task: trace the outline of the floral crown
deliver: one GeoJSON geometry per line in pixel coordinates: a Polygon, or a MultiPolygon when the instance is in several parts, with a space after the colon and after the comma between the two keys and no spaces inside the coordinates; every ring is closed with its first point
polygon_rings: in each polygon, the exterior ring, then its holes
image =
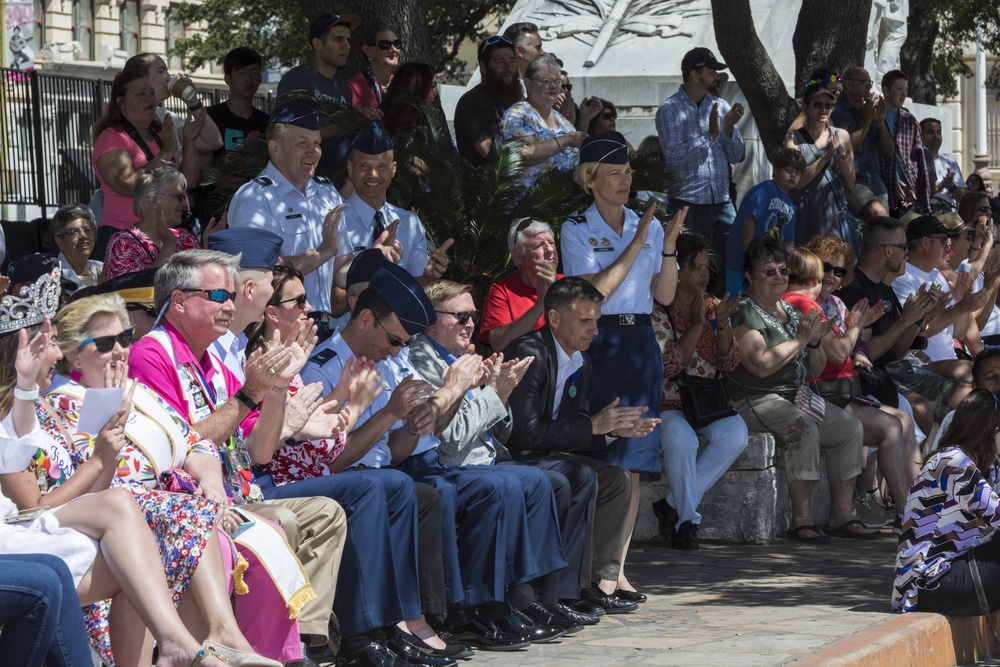
{"type": "Polygon", "coordinates": [[[808,88],[815,85],[829,86],[834,83],[842,83],[843,79],[843,74],[831,74],[814,79],[809,79],[804,82],[803,88],[808,88]]]}
{"type": "Polygon", "coordinates": [[[45,317],[53,317],[58,309],[61,290],[61,271],[58,264],[51,271],[42,275],[32,284],[22,287],[19,296],[7,294],[0,301],[0,334],[5,334],[42,323],[45,317]]]}

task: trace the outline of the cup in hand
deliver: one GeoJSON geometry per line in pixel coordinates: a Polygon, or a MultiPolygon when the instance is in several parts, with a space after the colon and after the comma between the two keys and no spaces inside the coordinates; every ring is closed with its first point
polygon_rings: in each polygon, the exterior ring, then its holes
{"type": "Polygon", "coordinates": [[[189,79],[180,75],[175,75],[171,76],[168,83],[168,87],[172,95],[176,96],[186,103],[192,102],[196,97],[196,89],[189,79]]]}

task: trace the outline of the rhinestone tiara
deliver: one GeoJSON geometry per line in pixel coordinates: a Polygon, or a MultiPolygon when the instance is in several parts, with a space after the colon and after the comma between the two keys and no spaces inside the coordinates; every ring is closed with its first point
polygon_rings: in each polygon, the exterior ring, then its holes
{"type": "Polygon", "coordinates": [[[42,275],[33,283],[21,288],[20,296],[6,295],[0,300],[0,334],[10,333],[31,326],[41,324],[45,317],[54,317],[58,309],[61,290],[61,267],[57,264],[51,272],[42,275]]]}

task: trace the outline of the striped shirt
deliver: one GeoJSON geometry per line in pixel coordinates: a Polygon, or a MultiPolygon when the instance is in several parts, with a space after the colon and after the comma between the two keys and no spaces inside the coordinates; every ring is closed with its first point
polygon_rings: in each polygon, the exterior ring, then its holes
{"type": "Polygon", "coordinates": [[[952,561],[992,538],[996,527],[1000,524],[1000,499],[996,492],[1000,471],[995,459],[987,480],[968,456],[957,446],[949,446],[939,451],[923,467],[911,486],[905,509],[897,556],[891,603],[891,610],[901,612],[917,610],[919,588],[926,588],[948,572],[952,561]]]}

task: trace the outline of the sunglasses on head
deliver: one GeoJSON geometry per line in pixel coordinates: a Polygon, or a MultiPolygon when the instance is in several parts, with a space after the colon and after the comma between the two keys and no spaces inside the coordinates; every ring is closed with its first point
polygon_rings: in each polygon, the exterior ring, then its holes
{"type": "Polygon", "coordinates": [[[508,37],[504,35],[495,35],[486,39],[483,46],[490,46],[499,42],[503,42],[508,44],[512,44],[512,40],[508,37]]]}
{"type": "Polygon", "coordinates": [[[295,302],[295,304],[300,310],[304,310],[306,306],[307,302],[307,296],[304,292],[295,297],[278,301],[276,305],[280,305],[291,302],[295,302]]]}
{"type": "Polygon", "coordinates": [[[191,288],[189,289],[183,289],[180,291],[187,293],[203,293],[209,301],[220,304],[224,304],[228,301],[233,301],[235,304],[236,292],[230,292],[224,289],[211,289],[213,290],[191,288]]]}
{"type": "Polygon", "coordinates": [[[369,46],[376,46],[383,51],[387,51],[391,48],[395,47],[398,51],[402,49],[403,43],[401,39],[397,39],[395,40],[380,40],[369,43],[369,46]]]}
{"type": "Polygon", "coordinates": [[[449,314],[456,318],[459,325],[465,325],[471,318],[474,324],[479,322],[481,312],[479,310],[465,311],[460,311],[456,312],[452,311],[445,311],[435,310],[436,313],[441,314],[449,314]]]}
{"type": "Polygon", "coordinates": [[[836,267],[828,262],[823,262],[823,268],[824,274],[832,272],[836,277],[840,278],[844,278],[846,275],[846,269],[843,267],[836,267]]]}
{"type": "Polygon", "coordinates": [[[96,348],[99,353],[104,354],[111,352],[114,348],[116,343],[124,349],[129,348],[133,340],[133,328],[128,328],[116,335],[110,335],[87,338],[80,342],[78,348],[94,342],[96,348]]]}
{"type": "Polygon", "coordinates": [[[786,267],[782,267],[777,269],[773,268],[762,269],[758,269],[759,272],[763,273],[766,277],[771,278],[776,276],[779,272],[781,276],[788,276],[790,270],[786,267]]]}

